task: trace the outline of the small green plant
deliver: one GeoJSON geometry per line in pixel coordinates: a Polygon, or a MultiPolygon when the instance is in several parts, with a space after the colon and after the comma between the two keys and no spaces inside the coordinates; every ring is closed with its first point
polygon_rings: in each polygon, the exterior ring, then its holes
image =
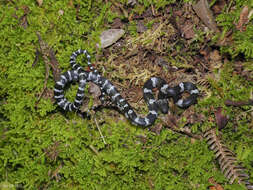
{"type": "Polygon", "coordinates": [[[247,59],[248,58],[252,58],[253,56],[253,50],[252,52],[253,46],[252,47],[253,41],[252,35],[253,31],[253,27],[250,23],[252,21],[252,17],[247,19],[249,19],[248,23],[245,27],[245,30],[241,31],[240,30],[236,28],[236,24],[238,23],[240,16],[242,10],[244,6],[248,6],[250,11],[252,9],[252,5],[251,1],[245,1],[237,0],[235,4],[234,8],[231,12],[227,10],[231,7],[225,7],[223,13],[217,16],[216,21],[217,19],[218,25],[223,27],[223,35],[222,39],[224,36],[228,31],[232,31],[233,33],[233,38],[234,42],[232,46],[226,46],[226,45],[222,47],[222,52],[231,54],[233,58],[237,56],[241,53],[245,55],[247,59]]]}

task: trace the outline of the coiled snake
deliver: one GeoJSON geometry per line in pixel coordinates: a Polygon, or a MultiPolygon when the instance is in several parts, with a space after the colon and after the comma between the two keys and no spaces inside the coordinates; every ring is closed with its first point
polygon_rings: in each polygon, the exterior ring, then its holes
{"type": "Polygon", "coordinates": [[[90,60],[90,56],[86,50],[78,50],[73,52],[70,58],[70,62],[72,69],[66,72],[61,75],[59,80],[56,82],[54,90],[54,97],[58,105],[63,109],[67,111],[77,111],[82,104],[84,97],[84,92],[86,83],[90,82],[94,83],[99,86],[102,92],[109,96],[111,100],[124,115],[135,125],[144,127],[152,125],[155,121],[158,115],[159,110],[165,114],[168,112],[168,98],[172,98],[176,105],[182,108],[186,108],[191,105],[196,103],[199,92],[195,85],[190,82],[182,82],[178,85],[170,88],[164,79],[157,77],[153,77],[147,80],[144,85],[143,90],[143,95],[144,99],[148,105],[149,112],[146,117],[142,117],[138,116],[129,104],[120,94],[114,85],[107,79],[99,74],[97,70],[93,68],[90,60]],[[79,86],[74,102],[70,102],[65,98],[64,93],[64,87],[69,83],[78,81],[79,86]],[[79,54],[83,54],[86,56],[88,65],[90,71],[85,71],[80,65],[76,63],[76,59],[79,54]],[[156,87],[159,91],[158,95],[158,99],[155,99],[152,90],[156,87]],[[185,99],[181,99],[181,94],[185,91],[191,95],[185,99]]]}

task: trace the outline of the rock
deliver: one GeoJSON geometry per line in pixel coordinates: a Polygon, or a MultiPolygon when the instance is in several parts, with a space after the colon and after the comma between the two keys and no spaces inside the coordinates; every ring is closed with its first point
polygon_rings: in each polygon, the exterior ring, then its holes
{"type": "Polygon", "coordinates": [[[100,36],[100,40],[101,44],[97,44],[98,47],[103,48],[109,47],[111,45],[117,41],[124,35],[125,31],[122,29],[111,29],[104,31],[100,36]]]}

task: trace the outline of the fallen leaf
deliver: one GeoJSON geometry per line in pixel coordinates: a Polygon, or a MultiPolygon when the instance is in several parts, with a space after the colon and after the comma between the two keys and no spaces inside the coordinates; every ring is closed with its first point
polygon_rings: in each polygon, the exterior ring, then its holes
{"type": "MultiPolygon", "coordinates": [[[[100,99],[101,94],[102,94],[100,89],[99,86],[96,85],[96,84],[89,82],[89,87],[88,91],[90,95],[91,94],[93,98],[93,105],[91,106],[95,107],[93,108],[101,106],[102,104],[102,103],[100,99]]],[[[89,105],[83,104],[84,108],[85,109],[81,108],[84,110],[89,107],[87,106],[89,105]]]]}
{"type": "Polygon", "coordinates": [[[228,123],[228,119],[227,116],[225,116],[222,112],[222,108],[220,107],[218,107],[216,112],[215,113],[216,122],[218,126],[219,129],[223,129],[226,125],[228,123]]]}
{"type": "Polygon", "coordinates": [[[248,23],[249,19],[248,18],[249,10],[248,6],[247,6],[243,7],[243,8],[240,14],[240,18],[236,26],[237,29],[241,31],[241,32],[246,30],[245,24],[248,23]]]}
{"type": "Polygon", "coordinates": [[[105,48],[110,46],[117,41],[124,35],[125,31],[122,29],[111,29],[104,31],[100,36],[100,38],[101,44],[97,44],[97,46],[101,48],[105,48]]]}
{"type": "Polygon", "coordinates": [[[193,8],[196,13],[198,16],[204,23],[207,27],[216,32],[220,32],[218,28],[212,13],[209,7],[207,0],[199,0],[197,4],[193,5],[193,8]]]}

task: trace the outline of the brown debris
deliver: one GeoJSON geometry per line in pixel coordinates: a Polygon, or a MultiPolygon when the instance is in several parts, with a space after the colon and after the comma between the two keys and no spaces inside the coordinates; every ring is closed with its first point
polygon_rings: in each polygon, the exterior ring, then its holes
{"type": "Polygon", "coordinates": [[[247,7],[246,5],[245,8],[244,6],[240,14],[240,18],[237,24],[236,23],[236,28],[242,32],[246,30],[246,26],[244,26],[248,23],[249,19],[248,17],[249,11],[248,5],[247,7]]]}
{"type": "Polygon", "coordinates": [[[186,135],[190,137],[195,139],[200,140],[202,139],[202,136],[193,134],[189,129],[179,128],[179,126],[178,126],[176,117],[170,114],[167,114],[166,116],[162,118],[163,126],[164,124],[166,128],[170,129],[175,132],[181,134],[186,135]]]}
{"type": "Polygon", "coordinates": [[[182,115],[187,119],[187,123],[185,124],[193,124],[199,122],[199,123],[204,121],[205,120],[205,116],[202,114],[197,114],[191,106],[189,109],[188,107],[187,111],[186,109],[182,115]]]}
{"type": "Polygon", "coordinates": [[[216,1],[214,5],[213,5],[211,9],[212,9],[213,13],[216,15],[220,14],[226,5],[228,3],[224,0],[220,0],[216,1]]]}
{"type": "Polygon", "coordinates": [[[137,26],[137,31],[138,33],[142,33],[146,31],[147,29],[148,28],[144,25],[143,21],[139,20],[141,21],[138,21],[137,26]]]}
{"type": "Polygon", "coordinates": [[[225,116],[222,112],[222,108],[220,107],[218,107],[216,112],[215,113],[216,122],[218,126],[219,130],[220,129],[226,128],[225,127],[228,122],[228,120],[227,116],[225,116]]]}
{"type": "Polygon", "coordinates": [[[218,28],[212,13],[209,7],[207,0],[199,0],[197,4],[193,5],[193,8],[196,13],[206,26],[212,30],[217,33],[220,32],[218,28]]]}
{"type": "Polygon", "coordinates": [[[101,95],[101,91],[99,87],[99,86],[96,85],[96,84],[89,82],[89,87],[88,91],[90,95],[91,94],[93,98],[93,106],[96,107],[100,106],[101,104],[101,102],[99,98],[101,95]]]}
{"type": "Polygon", "coordinates": [[[22,26],[25,30],[28,26],[28,23],[27,16],[30,12],[30,10],[28,6],[23,6],[22,8],[24,12],[24,14],[19,18],[19,22],[20,26],[22,26]]]}
{"type": "Polygon", "coordinates": [[[40,47],[40,50],[45,64],[46,70],[45,74],[45,78],[42,92],[40,93],[35,105],[36,108],[41,98],[45,92],[47,88],[47,83],[49,75],[50,67],[50,65],[53,70],[54,81],[56,81],[60,78],[60,74],[61,72],[58,65],[59,65],[57,59],[56,61],[55,55],[52,49],[48,46],[46,42],[43,41],[41,37],[39,32],[35,33],[37,34],[40,47]]]}
{"type": "Polygon", "coordinates": [[[207,130],[204,134],[204,136],[210,149],[214,151],[215,156],[218,161],[221,170],[229,181],[230,184],[233,184],[236,180],[239,184],[243,184],[245,185],[247,189],[251,190],[253,189],[253,185],[249,182],[249,176],[245,173],[245,169],[241,166],[237,164],[238,162],[236,158],[236,156],[231,150],[230,151],[218,136],[217,137],[216,130],[214,129],[209,129],[211,130],[207,130]]]}
{"type": "Polygon", "coordinates": [[[211,178],[208,179],[208,182],[214,185],[212,186],[210,186],[209,189],[212,190],[224,190],[224,188],[214,180],[215,179],[211,177],[211,178]]]}
{"type": "Polygon", "coordinates": [[[36,48],[35,58],[33,63],[32,66],[33,67],[37,64],[39,60],[39,56],[40,54],[39,50],[36,48]]]}
{"type": "Polygon", "coordinates": [[[136,137],[140,140],[137,142],[141,142],[142,144],[146,144],[148,140],[148,137],[145,135],[137,135],[136,137]]]}
{"type": "Polygon", "coordinates": [[[129,17],[129,15],[127,11],[121,3],[114,1],[112,1],[112,3],[116,8],[120,8],[119,9],[126,19],[127,18],[129,17]]]}
{"type": "Polygon", "coordinates": [[[218,50],[213,50],[215,51],[210,52],[210,58],[211,60],[216,62],[221,61],[222,58],[218,50]]]}
{"type": "Polygon", "coordinates": [[[44,151],[47,157],[52,161],[56,161],[57,158],[60,152],[59,147],[60,143],[59,141],[55,141],[57,142],[53,142],[55,143],[44,150],[44,151]]]}
{"type": "MultiPolygon", "coordinates": [[[[59,173],[60,169],[62,168],[62,164],[60,164],[53,172],[51,169],[48,171],[48,175],[51,179],[55,178],[56,182],[59,182],[61,178],[60,174],[59,173]]],[[[46,189],[48,188],[44,188],[42,189],[46,189]]]]}
{"type": "Polygon", "coordinates": [[[237,101],[227,100],[225,101],[225,105],[230,106],[234,106],[238,107],[248,105],[253,105],[253,99],[250,99],[246,101],[237,101]]]}
{"type": "Polygon", "coordinates": [[[163,128],[163,125],[161,124],[157,124],[159,125],[156,125],[149,130],[157,135],[161,135],[160,134],[163,128]]]}
{"type": "Polygon", "coordinates": [[[113,23],[111,24],[111,28],[114,29],[121,29],[125,26],[124,25],[120,18],[115,18],[113,23]]]}
{"type": "Polygon", "coordinates": [[[54,52],[48,45],[45,41],[43,41],[39,32],[35,33],[37,34],[40,47],[40,51],[42,55],[44,61],[46,65],[50,65],[53,71],[53,73],[54,81],[60,80],[59,79],[61,74],[61,70],[59,68],[59,64],[55,56],[54,52]]]}
{"type": "Polygon", "coordinates": [[[190,21],[186,21],[182,27],[181,30],[182,36],[186,39],[190,39],[194,38],[195,34],[194,30],[193,29],[193,25],[190,21]]]}
{"type": "Polygon", "coordinates": [[[131,102],[136,103],[137,103],[142,99],[143,95],[142,89],[137,87],[133,87],[129,89],[123,91],[122,95],[125,97],[127,97],[125,98],[131,102]]]}
{"type": "Polygon", "coordinates": [[[234,68],[234,73],[232,74],[237,74],[244,78],[244,79],[248,81],[253,82],[253,71],[249,69],[246,69],[242,62],[239,61],[235,63],[234,68]]]}
{"type": "Polygon", "coordinates": [[[174,15],[177,16],[181,17],[183,15],[183,11],[182,10],[178,10],[174,12],[174,15]]]}

